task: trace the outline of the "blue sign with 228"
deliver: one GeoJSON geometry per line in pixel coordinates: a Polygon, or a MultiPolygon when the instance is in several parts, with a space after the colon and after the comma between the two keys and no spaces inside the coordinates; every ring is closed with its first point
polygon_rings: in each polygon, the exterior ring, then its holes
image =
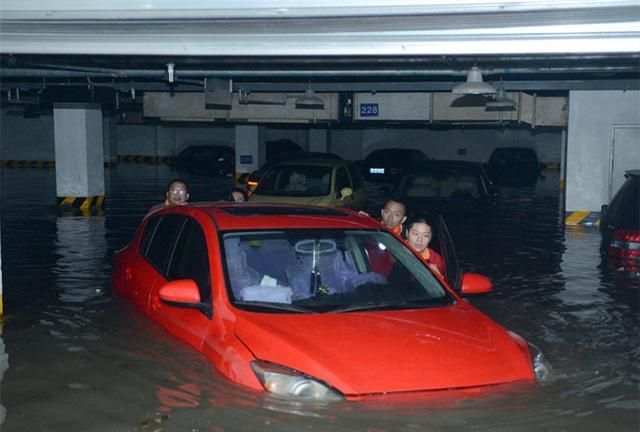
{"type": "Polygon", "coordinates": [[[377,117],[379,114],[379,107],[378,103],[361,103],[360,106],[360,116],[363,117],[377,117]]]}
{"type": "Polygon", "coordinates": [[[252,164],[253,159],[252,155],[240,155],[240,163],[243,164],[252,164]]]}

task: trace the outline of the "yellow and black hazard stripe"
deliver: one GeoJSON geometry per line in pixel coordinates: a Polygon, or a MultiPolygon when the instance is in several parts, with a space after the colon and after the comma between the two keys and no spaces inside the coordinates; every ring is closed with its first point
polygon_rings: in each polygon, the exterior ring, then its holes
{"type": "Polygon", "coordinates": [[[31,160],[0,160],[0,166],[8,167],[23,168],[55,168],[55,161],[31,160]]]}
{"type": "Polygon", "coordinates": [[[82,211],[88,211],[93,210],[102,209],[103,204],[105,198],[103,194],[99,196],[85,197],[58,197],[57,199],[59,207],[65,209],[78,209],[82,211]]]}
{"type": "Polygon", "coordinates": [[[600,221],[600,212],[584,211],[569,211],[565,213],[565,225],[570,226],[598,226],[600,221]]]}
{"type": "Polygon", "coordinates": [[[118,155],[118,161],[121,162],[143,164],[168,164],[170,160],[170,156],[155,156],[133,155],[118,155]]]}

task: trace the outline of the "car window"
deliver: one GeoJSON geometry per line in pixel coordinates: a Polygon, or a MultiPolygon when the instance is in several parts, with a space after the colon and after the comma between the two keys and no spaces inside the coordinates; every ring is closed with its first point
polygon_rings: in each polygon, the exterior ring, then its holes
{"type": "Polygon", "coordinates": [[[369,164],[376,164],[383,163],[389,159],[394,157],[392,151],[388,150],[376,150],[370,154],[365,158],[365,162],[369,164]]]}
{"type": "Polygon", "coordinates": [[[334,191],[338,193],[338,197],[341,190],[346,187],[350,188],[352,187],[348,175],[347,171],[345,167],[339,167],[336,172],[336,178],[335,187],[334,191]]]}
{"type": "Polygon", "coordinates": [[[352,183],[354,191],[359,190],[364,188],[362,177],[360,172],[355,165],[356,164],[348,164],[347,167],[352,183]]]}
{"type": "Polygon", "coordinates": [[[255,194],[260,195],[295,196],[324,196],[330,194],[331,180],[331,172],[332,168],[328,166],[302,165],[283,165],[274,167],[266,173],[256,189],[255,194]]]}
{"type": "Polygon", "coordinates": [[[412,159],[411,161],[412,163],[416,162],[420,162],[428,160],[428,157],[421,151],[417,150],[416,149],[412,155],[412,159]]]}
{"type": "Polygon", "coordinates": [[[180,215],[163,215],[160,219],[149,245],[148,249],[144,255],[148,260],[160,273],[164,275],[166,270],[170,255],[172,251],[176,239],[185,221],[185,217],[180,215]]]}
{"type": "Polygon", "coordinates": [[[437,279],[404,243],[385,230],[333,230],[329,229],[301,230],[288,230],[238,232],[224,233],[223,238],[224,260],[229,298],[239,307],[254,307],[256,303],[288,305],[316,312],[333,312],[364,308],[384,309],[432,307],[450,303],[451,298],[437,279]]]}
{"type": "Polygon", "coordinates": [[[155,217],[149,219],[146,224],[144,230],[140,243],[139,250],[141,255],[146,256],[149,244],[157,227],[159,221],[160,221],[161,217],[155,217]]]}
{"type": "Polygon", "coordinates": [[[211,300],[211,283],[207,248],[204,233],[198,223],[192,219],[187,220],[181,232],[173,253],[167,274],[167,279],[171,280],[180,279],[191,279],[195,281],[199,288],[201,301],[208,302],[211,300]]]}
{"type": "Polygon", "coordinates": [[[631,227],[638,226],[640,218],[640,181],[636,178],[628,178],[622,185],[612,200],[607,211],[608,222],[620,226],[627,226],[631,227]]]}

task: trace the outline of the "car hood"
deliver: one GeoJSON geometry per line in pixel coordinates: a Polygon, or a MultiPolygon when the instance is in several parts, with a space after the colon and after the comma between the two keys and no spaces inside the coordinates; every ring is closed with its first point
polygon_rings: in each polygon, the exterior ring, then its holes
{"type": "Polygon", "coordinates": [[[347,395],[358,395],[471,387],[534,379],[527,348],[518,343],[501,327],[464,301],[452,306],[431,309],[327,314],[270,314],[241,312],[236,323],[236,333],[257,358],[292,368],[317,378],[347,395]]]}

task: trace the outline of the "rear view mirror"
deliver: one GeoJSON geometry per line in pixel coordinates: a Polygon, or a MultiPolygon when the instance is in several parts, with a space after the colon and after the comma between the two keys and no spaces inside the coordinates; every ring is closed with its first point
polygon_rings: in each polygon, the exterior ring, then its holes
{"type": "Polygon", "coordinates": [[[461,289],[461,294],[481,294],[491,292],[493,287],[491,280],[485,276],[477,273],[464,273],[462,280],[461,289]]]}

